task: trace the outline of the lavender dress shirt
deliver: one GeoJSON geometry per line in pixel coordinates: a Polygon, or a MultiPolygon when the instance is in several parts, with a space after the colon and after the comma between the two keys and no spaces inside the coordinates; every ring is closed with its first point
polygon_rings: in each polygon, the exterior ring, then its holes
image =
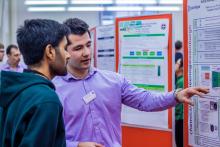
{"type": "Polygon", "coordinates": [[[113,72],[100,70],[92,68],[86,78],[82,79],[78,79],[69,73],[65,76],[61,77],[55,77],[53,81],[56,87],[56,90],[64,109],[63,114],[66,132],[66,139],[67,147],[77,147],[79,142],[95,142],[103,144],[106,147],[121,147],[121,114],[122,104],[135,108],[142,111],[157,111],[164,110],[171,107],[176,105],[176,101],[173,92],[163,94],[159,94],[153,93],[137,87],[128,82],[123,76],[113,72]],[[96,98],[87,104],[85,102],[82,98],[92,91],[94,91],[96,98]]]}
{"type": "Polygon", "coordinates": [[[21,65],[19,65],[15,68],[17,69],[12,69],[8,63],[6,61],[6,63],[2,65],[1,70],[6,71],[11,71],[18,72],[22,73],[24,69],[25,68],[21,65]]]}

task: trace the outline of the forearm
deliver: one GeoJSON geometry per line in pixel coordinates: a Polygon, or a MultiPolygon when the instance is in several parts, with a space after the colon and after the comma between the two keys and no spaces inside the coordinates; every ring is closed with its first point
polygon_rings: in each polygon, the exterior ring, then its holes
{"type": "Polygon", "coordinates": [[[141,91],[137,92],[136,92],[131,95],[123,101],[124,104],[139,110],[142,111],[147,111],[151,112],[152,111],[160,111],[165,110],[176,105],[177,103],[177,101],[175,99],[174,92],[162,93],[156,93],[148,91],[141,91]]]}
{"type": "Polygon", "coordinates": [[[143,103],[140,104],[139,110],[146,111],[160,111],[165,110],[174,106],[178,103],[177,102],[175,98],[174,92],[170,92],[166,93],[155,94],[151,93],[150,95],[150,98],[145,98],[143,99],[143,103]]]}

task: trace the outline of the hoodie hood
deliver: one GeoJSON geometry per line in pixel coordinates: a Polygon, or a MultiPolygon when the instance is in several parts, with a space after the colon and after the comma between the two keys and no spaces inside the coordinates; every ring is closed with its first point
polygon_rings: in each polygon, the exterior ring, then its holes
{"type": "Polygon", "coordinates": [[[18,95],[25,89],[31,86],[40,84],[47,85],[51,88],[55,90],[55,89],[54,85],[50,81],[39,75],[34,73],[24,73],[1,71],[0,80],[1,80],[0,87],[0,107],[1,107],[5,108],[9,106],[17,96],[18,95]]]}

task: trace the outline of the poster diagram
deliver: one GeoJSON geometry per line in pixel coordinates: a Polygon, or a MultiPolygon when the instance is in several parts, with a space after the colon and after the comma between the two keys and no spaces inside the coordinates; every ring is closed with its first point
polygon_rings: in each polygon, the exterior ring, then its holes
{"type": "Polygon", "coordinates": [[[167,64],[168,32],[168,19],[160,20],[141,20],[126,22],[121,22],[120,26],[121,44],[121,73],[127,77],[133,83],[140,87],[150,90],[165,91],[166,87],[167,79],[167,72],[165,72],[167,68],[167,64]]]}

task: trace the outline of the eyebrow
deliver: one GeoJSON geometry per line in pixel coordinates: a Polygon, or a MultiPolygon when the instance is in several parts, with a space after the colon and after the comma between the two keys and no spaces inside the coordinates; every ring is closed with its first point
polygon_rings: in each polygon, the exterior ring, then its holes
{"type": "Polygon", "coordinates": [[[83,47],[83,45],[78,45],[74,47],[73,48],[83,47]]]}

